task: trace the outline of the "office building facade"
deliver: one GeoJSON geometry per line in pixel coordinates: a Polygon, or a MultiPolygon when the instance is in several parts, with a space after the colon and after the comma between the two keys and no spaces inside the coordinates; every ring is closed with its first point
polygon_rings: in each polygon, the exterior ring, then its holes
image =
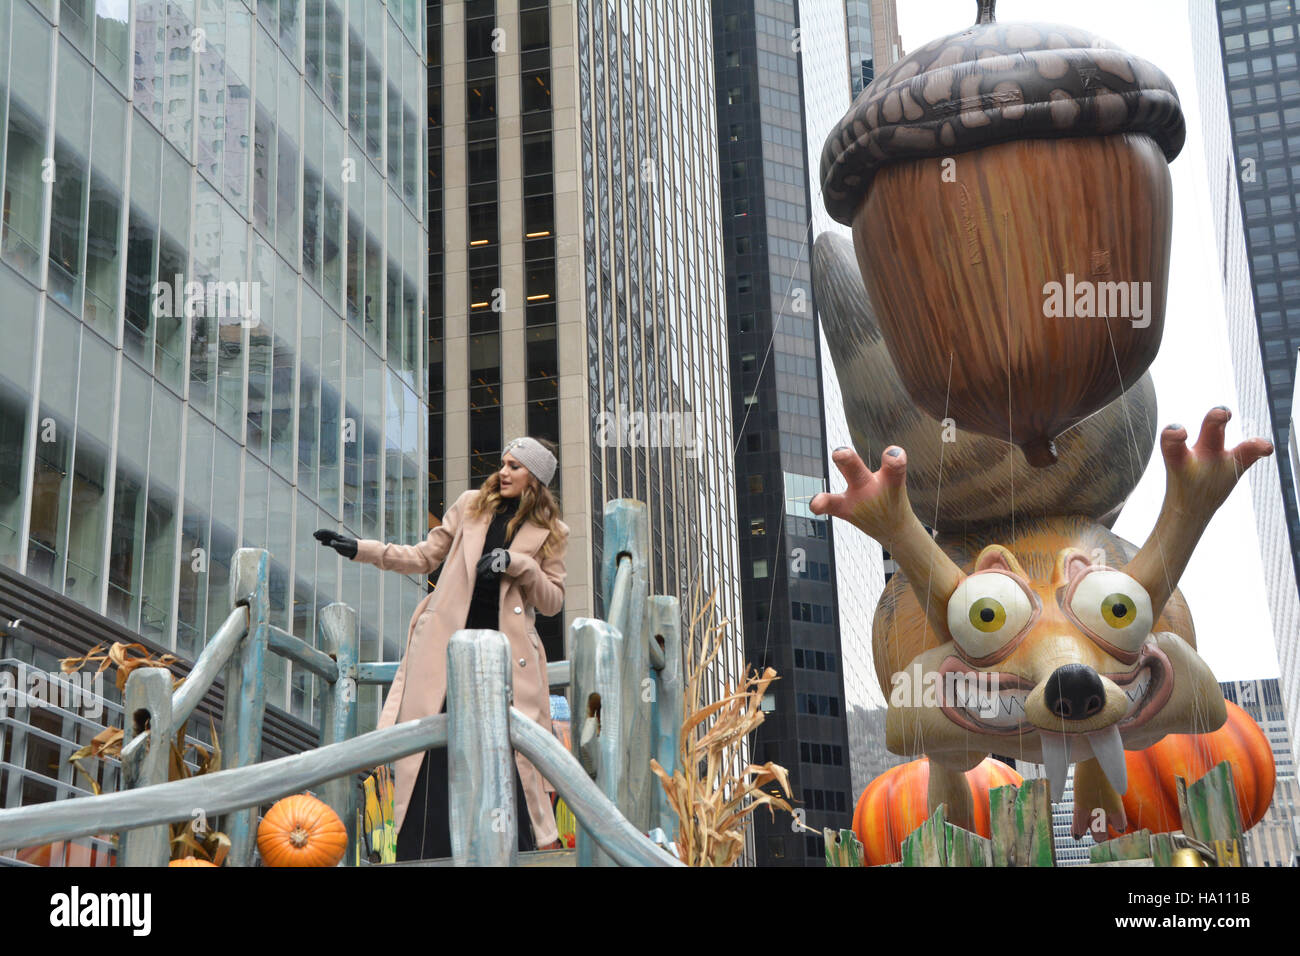
{"type": "MultiPolygon", "coordinates": [[[[903,54],[897,23],[897,0],[846,0],[843,4],[846,23],[846,36],[848,43],[848,63],[851,98],[855,98],[873,81],[875,74],[902,58],[903,54]]],[[[838,15],[840,3],[833,3],[833,15],[838,15]]],[[[804,3],[805,8],[815,4],[804,3]]]]}
{"type": "Polygon", "coordinates": [[[1286,10],[1290,3],[1239,3],[1228,0],[1189,0],[1189,14],[1209,187],[1233,371],[1238,397],[1237,418],[1244,434],[1271,436],[1277,453],[1250,472],[1249,478],[1280,675],[1281,694],[1291,736],[1296,739],[1300,709],[1300,603],[1296,572],[1296,516],[1288,434],[1293,390],[1291,378],[1300,341],[1300,273],[1297,269],[1296,214],[1288,181],[1296,182],[1295,157],[1300,157],[1300,134],[1288,131],[1300,122],[1300,78],[1296,30],[1300,15],[1286,10]]]}
{"type": "MultiPolygon", "coordinates": [[[[831,230],[851,238],[851,230],[833,220],[826,211],[817,174],[822,145],[862,87],[851,80],[862,77],[860,60],[855,61],[853,49],[873,48],[869,65],[889,65],[902,54],[894,1],[830,3],[813,0],[800,4],[805,134],[812,198],[810,209],[812,237],[831,230]],[[881,27],[872,30],[873,15],[881,27]]],[[[888,752],[884,744],[885,699],[877,681],[871,649],[873,616],[891,567],[877,541],[842,524],[832,531],[852,794],[856,800],[875,776],[906,759],[888,752]]],[[[829,456],[837,446],[854,445],[847,424],[842,395],[825,335],[819,333],[829,492],[842,492],[847,484],[829,456]]],[[[869,70],[866,79],[868,84],[875,74],[869,70]]]]}
{"type": "MultiPolygon", "coordinates": [[[[852,710],[878,701],[861,682],[846,686],[846,655],[870,659],[871,582],[883,589],[878,546],[810,512],[808,501],[827,487],[830,447],[848,443],[842,405],[816,317],[810,274],[810,241],[824,215],[816,182],[821,139],[848,106],[848,28],[844,3],[780,3],[767,0],[724,0],[713,5],[713,19],[724,239],[728,255],[727,310],[730,320],[737,472],[744,474],[737,494],[748,659],[777,669],[784,679],[772,689],[774,710],[755,736],[758,760],[774,760],[790,769],[808,830],[795,830],[784,820],[755,820],[756,851],[760,865],[821,865],[824,853],[820,830],[849,826],[855,797],[870,776],[854,783],[848,718],[852,710]],[[848,625],[853,628],[852,646],[844,645],[848,625]]],[[[865,735],[855,740],[865,749],[883,741],[865,735]]]]}
{"type": "Polygon", "coordinates": [[[430,505],[436,519],[463,489],[477,486],[499,464],[502,444],[520,433],[548,439],[560,446],[556,490],[570,531],[564,612],[538,625],[549,659],[567,658],[567,621],[606,614],[601,586],[603,505],[616,497],[642,500],[649,508],[649,591],[679,596],[685,614],[697,584],[715,594],[716,619],[730,621],[729,643],[713,671],[715,688],[740,680],[743,661],[724,293],[709,5],[701,0],[608,4],[592,1],[472,0],[429,4],[430,42],[430,505]]]}
{"type": "MultiPolygon", "coordinates": [[[[411,612],[425,592],[424,582],[352,563],[319,546],[311,532],[325,526],[358,537],[417,540],[427,529],[425,353],[424,20],[420,0],[228,0],[140,0],[117,3],[18,0],[0,6],[4,216],[0,244],[0,294],[6,302],[6,346],[0,357],[0,561],[58,621],[80,608],[101,634],[137,635],[151,648],[192,662],[228,612],[231,556],[242,546],[269,550],[271,622],[316,645],[316,612],[340,600],[358,609],[364,659],[398,659],[411,612]]],[[[269,654],[267,700],[279,720],[312,722],[320,716],[316,679],[269,654]]],[[[75,633],[52,633],[48,647],[31,627],[13,629],[6,652],[33,664],[76,647],[75,633]]],[[[377,719],[380,693],[362,689],[362,730],[377,719]]],[[[61,758],[25,772],[65,774],[61,758]]],[[[69,784],[57,796],[85,792],[69,784]]]]}
{"type": "Polygon", "coordinates": [[[1300,786],[1297,781],[1297,769],[1293,739],[1289,731],[1278,680],[1272,678],[1249,681],[1228,681],[1220,684],[1226,699],[1238,704],[1261,728],[1268,739],[1274,760],[1276,779],[1272,801],[1267,813],[1246,835],[1248,865],[1253,866],[1278,867],[1300,866],[1300,786]]]}

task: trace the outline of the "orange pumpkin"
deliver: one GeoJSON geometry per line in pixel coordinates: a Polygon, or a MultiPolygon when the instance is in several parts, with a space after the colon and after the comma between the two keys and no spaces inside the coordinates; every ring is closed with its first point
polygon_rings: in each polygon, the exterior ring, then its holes
{"type": "Polygon", "coordinates": [[[1180,776],[1190,785],[1223,760],[1231,764],[1239,814],[1245,830],[1262,820],[1271,803],[1276,775],[1271,746],[1263,730],[1240,706],[1225,700],[1228,715],[1225,723],[1219,730],[1206,734],[1172,734],[1144,750],[1126,752],[1128,787],[1122,799],[1130,832],[1145,828],[1157,833],[1182,829],[1177,800],[1175,777],[1180,776]]]}
{"type": "Polygon", "coordinates": [[[299,794],[279,800],[264,817],[258,831],[258,848],[264,863],[271,867],[335,867],[343,858],[347,845],[346,829],[338,816],[328,805],[308,794],[299,794]]]}
{"type": "MultiPolygon", "coordinates": [[[[922,758],[890,769],[871,782],[858,800],[853,817],[853,829],[864,849],[864,862],[869,866],[901,861],[900,843],[929,817],[927,795],[929,776],[929,758],[922,758]]],[[[976,833],[990,837],[989,789],[1012,784],[1019,786],[1024,780],[1015,770],[1006,764],[989,757],[965,774],[973,794],[976,833]]]]}
{"type": "Polygon", "coordinates": [[[211,867],[216,868],[216,864],[205,860],[201,860],[191,856],[186,858],[173,860],[168,863],[169,867],[211,867]]]}

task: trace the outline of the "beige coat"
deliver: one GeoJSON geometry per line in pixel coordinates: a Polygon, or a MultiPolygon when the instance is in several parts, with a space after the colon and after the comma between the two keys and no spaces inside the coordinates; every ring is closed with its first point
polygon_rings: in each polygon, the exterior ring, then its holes
{"type": "MultiPolygon", "coordinates": [[[[407,645],[377,726],[381,728],[439,713],[445,700],[447,650],[452,633],[465,625],[478,562],[492,517],[487,512],[471,519],[464,512],[477,490],[463,492],[423,543],[411,546],[388,544],[375,540],[359,540],[356,560],[403,573],[429,575],[446,560],[438,585],[416,608],[409,628],[407,645]]],[[[564,601],[565,561],[569,529],[561,520],[562,539],[549,558],[540,563],[535,556],[547,536],[547,530],[530,522],[520,525],[509,547],[511,561],[500,582],[499,629],[509,638],[512,660],[513,706],[549,731],[551,727],[545,653],[534,625],[535,612],[553,616],[561,610],[564,601]]],[[[559,838],[544,779],[522,754],[515,754],[537,846],[546,846],[559,838]]],[[[423,757],[422,752],[398,760],[395,765],[395,826],[400,831],[423,757]]]]}

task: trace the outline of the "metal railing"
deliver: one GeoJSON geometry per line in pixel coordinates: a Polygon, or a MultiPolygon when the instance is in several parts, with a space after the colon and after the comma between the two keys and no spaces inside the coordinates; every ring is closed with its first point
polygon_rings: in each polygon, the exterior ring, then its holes
{"type": "Polygon", "coordinates": [[[391,683],[398,664],[360,661],[355,611],[342,603],[320,610],[321,650],[269,623],[268,553],[254,548],[236,551],[230,576],[231,613],[208,642],[187,679],[174,692],[169,670],[137,667],[127,681],[124,697],[123,791],[0,810],[0,849],[15,849],[113,831],[120,832],[118,865],[166,866],[170,856],[169,823],[225,816],[222,828],[231,841],[226,864],[245,867],[254,863],[258,806],[314,786],[348,828],[347,865],[355,859],[358,789],[351,775],[425,750],[447,746],[453,862],[457,865],[515,865],[518,861],[516,827],[500,825],[527,809],[515,806],[513,751],[522,753],[565,799],[578,822],[578,865],[683,865],[645,835],[653,824],[672,834],[675,821],[649,771],[651,755],[672,774],[681,719],[681,643],[676,599],[646,595],[646,507],[640,502],[621,500],[606,505],[606,593],[611,594],[609,621],[579,617],[570,629],[573,659],[548,666],[551,687],[572,685],[575,759],[553,735],[513,707],[509,640],[497,630],[455,631],[448,647],[447,712],[357,736],[357,685],[391,683]],[[260,763],[268,650],[321,677],[326,687],[319,748],[260,763]],[[186,780],[167,781],[171,740],[223,672],[227,706],[220,737],[225,769],[186,780]]]}

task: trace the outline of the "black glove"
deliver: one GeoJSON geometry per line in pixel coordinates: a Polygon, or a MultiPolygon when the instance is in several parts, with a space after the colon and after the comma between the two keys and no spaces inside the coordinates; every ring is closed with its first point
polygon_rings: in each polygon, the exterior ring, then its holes
{"type": "Polygon", "coordinates": [[[339,554],[350,559],[356,558],[357,550],[357,540],[339,534],[327,529],[318,529],[313,535],[322,545],[334,548],[339,554]]]}
{"type": "Polygon", "coordinates": [[[484,554],[476,564],[476,574],[481,577],[487,575],[498,577],[510,564],[510,552],[504,549],[498,548],[484,554]],[[500,561],[495,568],[494,565],[499,557],[500,561]]]}

